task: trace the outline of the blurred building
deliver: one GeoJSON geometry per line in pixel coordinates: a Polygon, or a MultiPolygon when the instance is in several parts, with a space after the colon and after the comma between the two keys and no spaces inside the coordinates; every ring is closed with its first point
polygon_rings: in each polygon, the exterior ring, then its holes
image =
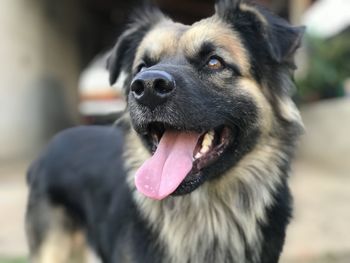
{"type": "Polygon", "coordinates": [[[78,110],[84,124],[100,124],[100,125],[113,123],[117,117],[118,113],[125,109],[126,104],[121,87],[122,84],[118,83],[118,82],[111,87],[109,83],[109,74],[106,65],[109,52],[97,56],[81,73],[78,86],[79,100],[78,110]]]}
{"type": "MultiPolygon", "coordinates": [[[[52,135],[62,129],[81,122],[78,110],[78,86],[80,74],[98,54],[111,48],[116,38],[123,28],[133,7],[145,1],[131,0],[127,1],[117,0],[64,0],[59,1],[47,0],[2,0],[0,4],[0,55],[1,59],[0,66],[0,161],[23,157],[31,155],[41,148],[52,135]]],[[[172,17],[185,23],[191,23],[213,13],[213,6],[214,0],[153,0],[158,6],[172,17]]],[[[294,21],[299,21],[302,12],[313,0],[260,0],[261,3],[268,6],[281,15],[294,21]]]]}

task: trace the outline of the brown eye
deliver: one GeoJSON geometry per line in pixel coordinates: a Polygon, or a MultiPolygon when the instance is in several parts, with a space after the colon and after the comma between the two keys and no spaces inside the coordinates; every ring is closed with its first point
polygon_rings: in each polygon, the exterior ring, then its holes
{"type": "Polygon", "coordinates": [[[221,69],[223,68],[223,64],[219,59],[215,57],[212,57],[208,60],[207,65],[210,69],[216,70],[221,69]]]}

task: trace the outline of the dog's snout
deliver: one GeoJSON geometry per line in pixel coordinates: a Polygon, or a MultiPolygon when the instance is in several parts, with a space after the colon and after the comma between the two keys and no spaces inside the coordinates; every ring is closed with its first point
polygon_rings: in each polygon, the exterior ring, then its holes
{"type": "Polygon", "coordinates": [[[173,93],[175,89],[175,81],[173,77],[168,73],[164,71],[156,70],[148,70],[140,73],[134,78],[131,84],[131,91],[133,96],[137,102],[150,108],[153,109],[162,104],[166,102],[173,93]]]}

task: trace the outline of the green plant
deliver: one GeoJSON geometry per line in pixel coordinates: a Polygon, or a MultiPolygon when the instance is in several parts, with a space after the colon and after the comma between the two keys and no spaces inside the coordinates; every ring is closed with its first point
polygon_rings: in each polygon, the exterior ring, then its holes
{"type": "Polygon", "coordinates": [[[299,95],[302,101],[306,101],[314,99],[320,99],[336,97],[340,97],[344,95],[344,90],[343,85],[346,78],[350,77],[350,31],[346,31],[335,37],[326,40],[317,38],[309,37],[307,39],[309,57],[307,74],[302,78],[297,80],[297,83],[299,91],[299,95]]]}

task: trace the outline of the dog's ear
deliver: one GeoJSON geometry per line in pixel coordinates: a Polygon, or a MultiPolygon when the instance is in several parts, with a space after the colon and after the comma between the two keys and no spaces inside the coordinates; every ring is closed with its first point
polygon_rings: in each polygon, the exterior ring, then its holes
{"type": "Polygon", "coordinates": [[[235,14],[238,9],[241,2],[241,0],[216,0],[215,3],[215,11],[221,18],[228,19],[235,14]]]}
{"type": "Polygon", "coordinates": [[[219,17],[233,26],[233,28],[241,33],[242,37],[246,39],[247,45],[249,45],[253,42],[265,47],[265,51],[269,56],[272,59],[278,63],[290,62],[295,52],[300,45],[305,28],[303,27],[293,27],[288,22],[281,18],[274,15],[264,8],[260,6],[246,3],[244,0],[217,0],[215,5],[216,13],[219,17]]]}
{"type": "Polygon", "coordinates": [[[147,7],[135,11],[132,17],[131,22],[126,30],[121,35],[118,39],[117,42],[111,51],[109,56],[107,60],[107,68],[109,72],[109,80],[111,86],[118,80],[119,76],[125,78],[125,74],[130,77],[131,73],[132,66],[138,46],[148,31],[155,25],[165,18],[165,17],[160,10],[154,7],[147,7]]]}
{"type": "Polygon", "coordinates": [[[305,31],[305,27],[297,27],[291,26],[288,22],[283,19],[278,17],[271,14],[266,14],[265,16],[267,24],[263,33],[267,44],[269,53],[272,58],[278,63],[289,62],[292,60],[296,50],[300,47],[303,35],[305,31]]]}

